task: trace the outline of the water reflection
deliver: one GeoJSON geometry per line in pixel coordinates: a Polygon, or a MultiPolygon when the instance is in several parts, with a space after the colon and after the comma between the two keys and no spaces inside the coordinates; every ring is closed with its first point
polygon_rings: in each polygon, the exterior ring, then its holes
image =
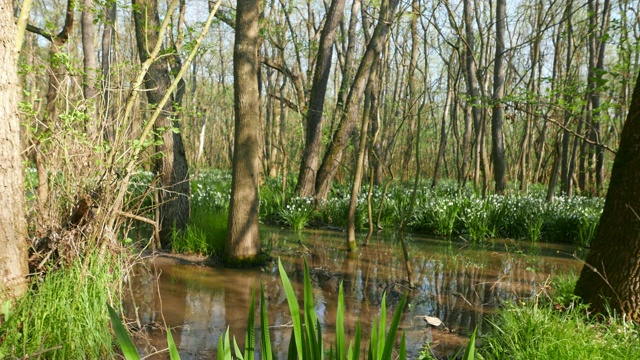
{"type": "MultiPolygon", "coordinates": [[[[316,230],[297,235],[280,229],[267,229],[262,231],[274,244],[273,256],[280,257],[296,290],[298,298],[302,300],[303,259],[307,259],[314,288],[315,310],[329,345],[332,339],[339,285],[343,283],[345,296],[347,333],[353,337],[356,322],[360,320],[365,338],[378,311],[382,296],[386,292],[390,317],[403,293],[410,295],[401,326],[406,333],[409,357],[416,357],[425,341],[431,342],[436,356],[451,355],[467,342],[467,337],[477,324],[480,335],[483,330],[483,316],[493,311],[502,302],[542,294],[548,275],[578,270],[580,263],[572,255],[573,249],[565,246],[541,244],[535,246],[508,240],[496,241],[484,246],[473,246],[467,243],[411,237],[407,239],[416,289],[409,292],[400,244],[392,235],[380,235],[367,246],[349,254],[344,249],[343,234],[316,230]],[[449,331],[428,328],[420,317],[424,315],[434,316],[443,320],[449,331]]],[[[132,282],[133,299],[125,308],[132,319],[137,306],[140,326],[145,326],[150,340],[143,349],[147,354],[164,347],[164,322],[174,328],[174,337],[184,359],[207,359],[215,357],[218,339],[228,326],[242,347],[252,290],[264,286],[274,348],[281,359],[286,352],[291,331],[288,307],[275,261],[262,269],[238,270],[191,265],[179,265],[161,258],[139,270],[132,282]]],[[[153,358],[164,358],[167,354],[158,354],[153,358]]]]}

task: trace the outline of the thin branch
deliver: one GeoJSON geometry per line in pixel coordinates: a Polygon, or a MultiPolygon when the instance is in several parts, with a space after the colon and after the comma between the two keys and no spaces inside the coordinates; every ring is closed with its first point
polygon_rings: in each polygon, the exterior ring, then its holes
{"type": "Polygon", "coordinates": [[[296,112],[301,114],[302,116],[306,118],[306,114],[300,111],[298,106],[290,100],[273,93],[269,93],[268,96],[272,98],[282,102],[289,108],[296,112]]]}

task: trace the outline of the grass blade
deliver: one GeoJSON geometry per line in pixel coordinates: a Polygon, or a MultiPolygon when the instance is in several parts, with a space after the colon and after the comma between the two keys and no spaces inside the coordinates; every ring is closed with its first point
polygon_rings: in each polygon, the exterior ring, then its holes
{"type": "Polygon", "coordinates": [[[261,359],[266,360],[273,360],[273,355],[271,347],[270,334],[269,330],[268,317],[266,305],[266,301],[264,293],[264,288],[261,283],[261,299],[260,310],[261,332],[261,359]]]}
{"type": "MultiPolygon", "coordinates": [[[[250,306],[247,323],[247,328],[246,332],[245,343],[244,360],[254,360],[255,350],[255,297],[255,293],[256,292],[252,291],[251,303],[250,306]]],[[[241,352],[237,351],[237,356],[241,352]]],[[[234,340],[235,343],[235,337],[234,340]]],[[[237,349],[237,343],[236,346],[237,349]]]]}
{"type": "Polygon", "coordinates": [[[219,339],[218,350],[218,355],[217,359],[220,360],[233,360],[231,354],[231,348],[229,338],[229,328],[228,326],[225,332],[225,333],[221,335],[219,339]]]}
{"type": "Polygon", "coordinates": [[[394,316],[390,325],[389,332],[387,333],[386,340],[384,346],[384,350],[382,355],[382,359],[391,359],[393,349],[396,335],[399,324],[403,313],[407,298],[405,294],[402,298],[395,311],[394,316]]]}
{"type": "MultiPolygon", "coordinates": [[[[286,295],[290,310],[290,314],[293,322],[293,333],[295,341],[295,348],[298,359],[303,359],[303,349],[304,343],[301,325],[301,319],[299,306],[291,283],[279,258],[278,265],[280,275],[286,295]]],[[[290,359],[293,354],[289,354],[290,359]]]]}
{"type": "Polygon", "coordinates": [[[348,359],[352,360],[359,360],[360,353],[361,339],[361,325],[359,319],[356,324],[356,329],[354,341],[354,347],[353,356],[348,359]]]}
{"type": "Polygon", "coordinates": [[[340,360],[344,360],[346,355],[345,352],[345,342],[344,319],[344,313],[345,309],[343,287],[342,281],[339,286],[339,292],[337,309],[336,316],[336,359],[340,360]]]}
{"type": "Polygon", "coordinates": [[[378,333],[378,337],[377,341],[374,346],[376,346],[374,354],[377,359],[387,359],[383,355],[385,347],[386,322],[386,315],[387,311],[386,306],[386,293],[384,293],[381,304],[378,333]]]}
{"type": "Polygon", "coordinates": [[[171,330],[167,328],[167,340],[170,358],[172,360],[180,360],[180,356],[176,345],[172,336],[171,330]]]}
{"type": "Polygon", "coordinates": [[[234,350],[236,357],[239,360],[244,360],[244,358],[240,349],[237,343],[236,338],[237,337],[233,336],[233,342],[234,350]]]}
{"type": "Polygon", "coordinates": [[[469,343],[466,348],[462,359],[465,360],[474,360],[476,352],[475,347],[475,343],[477,332],[477,326],[476,326],[469,341],[469,343]]]}
{"type": "Polygon", "coordinates": [[[107,304],[112,324],[116,338],[118,344],[126,360],[139,360],[140,358],[134,345],[127,331],[121,321],[118,315],[115,311],[111,306],[107,304]]]}
{"type": "Polygon", "coordinates": [[[303,304],[304,308],[305,328],[306,335],[305,340],[306,345],[304,349],[305,359],[314,360],[319,360],[322,355],[322,350],[318,345],[316,329],[316,320],[313,297],[313,293],[308,266],[306,260],[304,262],[304,289],[303,294],[304,300],[303,304]]]}
{"type": "Polygon", "coordinates": [[[406,360],[407,356],[406,355],[406,338],[405,333],[403,330],[402,334],[399,352],[399,356],[398,359],[401,360],[406,360]]]}
{"type": "Polygon", "coordinates": [[[287,359],[290,360],[296,360],[296,359],[300,360],[301,359],[297,357],[297,349],[296,345],[294,332],[291,332],[291,334],[289,344],[288,355],[287,359]]]}

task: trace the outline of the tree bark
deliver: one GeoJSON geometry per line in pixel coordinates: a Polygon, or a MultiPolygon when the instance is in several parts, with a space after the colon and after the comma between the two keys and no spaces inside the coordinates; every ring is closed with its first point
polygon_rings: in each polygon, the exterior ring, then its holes
{"type": "Polygon", "coordinates": [[[640,74],[639,74],[632,98],[629,112],[621,134],[620,145],[615,157],[604,208],[597,233],[575,289],[575,293],[591,305],[591,309],[598,312],[615,311],[618,315],[623,314],[626,319],[640,322],[640,230],[640,158],[640,88],[640,74]]]}
{"type": "Polygon", "coordinates": [[[331,68],[331,61],[333,53],[333,45],[335,40],[337,27],[344,14],[345,0],[332,0],[321,35],[314,72],[307,115],[305,145],[298,178],[297,191],[301,197],[307,197],[315,194],[315,180],[319,162],[325,97],[331,68]]]}
{"type": "Polygon", "coordinates": [[[418,96],[418,88],[415,76],[418,58],[419,40],[417,29],[417,21],[420,14],[419,4],[417,0],[412,0],[411,5],[411,19],[410,23],[411,47],[407,75],[408,92],[404,106],[405,117],[407,118],[407,123],[406,142],[403,160],[402,164],[403,168],[402,177],[405,182],[409,179],[409,171],[412,155],[413,157],[413,144],[416,128],[415,110],[418,96]]]}
{"type": "Polygon", "coordinates": [[[231,196],[226,244],[226,253],[229,262],[234,263],[248,261],[254,261],[260,253],[259,222],[259,202],[258,185],[260,174],[260,117],[258,79],[258,36],[260,11],[259,0],[238,0],[237,5],[234,50],[234,89],[235,133],[231,196]]]}
{"type": "Polygon", "coordinates": [[[86,129],[91,140],[98,140],[99,123],[98,108],[96,102],[98,93],[97,86],[98,72],[97,59],[95,47],[95,39],[96,33],[93,14],[94,8],[94,4],[93,0],[83,0],[83,4],[81,20],[82,42],[84,60],[83,91],[84,98],[88,101],[88,109],[89,119],[86,125],[86,129]]]}
{"type": "Polygon", "coordinates": [[[111,106],[110,99],[112,47],[114,35],[114,27],[116,18],[117,4],[116,0],[111,0],[106,2],[105,15],[105,21],[101,44],[101,49],[102,93],[103,97],[99,115],[100,114],[104,122],[102,125],[103,137],[107,140],[112,141],[115,132],[112,126],[109,125],[110,113],[111,106]]]}
{"type": "Polygon", "coordinates": [[[467,88],[467,94],[468,98],[466,102],[467,111],[465,117],[465,132],[463,136],[463,156],[462,173],[464,177],[463,184],[465,183],[470,161],[471,131],[471,120],[475,131],[476,142],[475,151],[475,156],[474,187],[477,189],[479,182],[479,168],[481,140],[481,125],[482,111],[480,103],[480,94],[477,75],[477,67],[474,55],[475,49],[475,34],[473,28],[472,7],[471,0],[464,0],[463,5],[463,13],[465,28],[465,39],[466,45],[465,52],[465,77],[467,88]]]}
{"type": "Polygon", "coordinates": [[[0,267],[0,277],[2,281],[0,288],[0,304],[9,299],[17,298],[26,292],[27,288],[26,276],[28,272],[27,256],[27,230],[24,212],[24,182],[22,174],[20,127],[17,104],[17,95],[19,91],[19,85],[17,73],[15,45],[16,37],[16,28],[12,12],[12,2],[7,0],[2,0],[0,7],[0,61],[2,68],[0,79],[0,205],[2,209],[0,213],[0,267]]]}
{"type": "Polygon", "coordinates": [[[356,227],[355,221],[357,206],[357,199],[361,186],[364,166],[364,162],[369,124],[371,117],[370,111],[374,111],[377,107],[376,91],[377,87],[376,83],[378,80],[378,73],[377,69],[379,65],[377,57],[372,65],[367,86],[369,95],[368,106],[365,106],[365,111],[362,116],[362,120],[360,130],[360,136],[354,174],[351,191],[347,223],[347,240],[346,244],[349,251],[354,251],[356,247],[355,227],[356,227]]]}
{"type": "MultiPolygon", "coordinates": [[[[173,107],[175,99],[165,104],[163,111],[156,121],[155,126],[161,133],[161,143],[158,147],[158,152],[163,155],[155,161],[156,172],[161,178],[161,186],[159,200],[160,224],[160,236],[162,248],[167,248],[171,246],[172,229],[181,230],[185,229],[190,219],[190,191],[188,166],[178,119],[173,107]]],[[[141,61],[145,61],[150,57],[148,52],[158,40],[158,30],[160,26],[156,0],[132,0],[138,51],[141,61]]],[[[145,76],[144,81],[148,102],[152,106],[159,103],[171,84],[168,61],[166,57],[153,63],[145,76]]]]}
{"type": "MultiPolygon", "coordinates": [[[[454,96],[454,80],[450,69],[447,73],[447,94],[445,100],[444,108],[441,121],[440,134],[440,140],[438,150],[432,181],[431,187],[436,188],[438,184],[441,165],[444,159],[447,143],[447,135],[446,128],[447,120],[450,116],[451,103],[454,96]]],[[[448,69],[451,62],[445,62],[445,65],[448,69]]]]}
{"type": "Polygon", "coordinates": [[[340,158],[345,147],[349,136],[354,128],[358,110],[358,105],[365,88],[374,59],[379,56],[392,23],[399,0],[389,0],[383,2],[379,20],[355,76],[345,104],[344,110],[336,130],[333,135],[333,139],[324,157],[316,178],[316,197],[319,199],[326,199],[334,176],[338,168],[340,158]]]}
{"type": "Polygon", "coordinates": [[[504,87],[506,67],[505,59],[505,42],[504,38],[505,34],[506,0],[496,0],[496,43],[494,69],[492,127],[492,135],[493,157],[495,188],[496,194],[502,194],[506,188],[506,179],[505,174],[506,170],[504,141],[503,136],[503,120],[504,108],[502,104],[502,99],[504,96],[504,87]]]}

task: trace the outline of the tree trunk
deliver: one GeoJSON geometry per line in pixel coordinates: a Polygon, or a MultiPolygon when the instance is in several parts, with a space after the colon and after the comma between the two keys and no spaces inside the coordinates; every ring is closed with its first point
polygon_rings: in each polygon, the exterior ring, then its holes
{"type": "MultiPolygon", "coordinates": [[[[451,105],[454,94],[453,76],[450,71],[447,71],[447,91],[441,123],[440,134],[440,140],[432,182],[431,187],[436,188],[437,187],[440,174],[441,165],[444,159],[447,143],[446,121],[450,116],[451,105]]],[[[445,62],[445,66],[448,68],[451,63],[445,62]]]]}
{"type": "Polygon", "coordinates": [[[638,230],[640,223],[640,145],[638,138],[640,134],[640,74],[639,74],[632,98],[629,112],[621,134],[620,145],[615,157],[604,208],[597,233],[575,289],[575,293],[591,305],[591,309],[600,312],[605,312],[609,309],[625,316],[626,319],[640,322],[640,234],[638,230]]]}
{"type": "Polygon", "coordinates": [[[365,88],[374,59],[379,56],[392,23],[399,0],[390,0],[383,2],[379,20],[361,62],[346,100],[344,110],[337,128],[333,135],[333,139],[324,157],[316,178],[316,197],[319,199],[326,199],[334,176],[338,168],[340,158],[345,147],[349,136],[354,128],[358,110],[358,105],[365,88]]]}
{"type": "Polygon", "coordinates": [[[234,263],[249,261],[255,261],[260,252],[259,223],[259,199],[258,186],[260,174],[260,117],[258,79],[258,36],[260,12],[259,0],[237,0],[234,52],[234,91],[235,133],[231,196],[226,244],[226,253],[229,262],[234,263]]]}
{"type": "Polygon", "coordinates": [[[95,39],[96,33],[93,12],[94,11],[93,0],[83,0],[83,4],[81,21],[82,41],[84,61],[84,67],[83,92],[85,100],[89,101],[89,113],[90,119],[87,128],[89,139],[96,140],[99,125],[97,107],[96,103],[98,92],[96,85],[97,85],[98,72],[97,59],[95,48],[95,39]]]}
{"type": "Polygon", "coordinates": [[[496,43],[494,77],[492,125],[492,137],[493,157],[495,188],[496,194],[502,194],[506,188],[506,181],[505,172],[506,168],[504,143],[503,134],[503,117],[504,109],[502,103],[502,99],[504,95],[504,87],[506,67],[505,59],[505,40],[504,42],[505,30],[506,0],[497,0],[496,5],[496,43]]]}
{"type": "MultiPolygon", "coordinates": [[[[570,157],[570,134],[568,127],[572,116],[570,110],[566,109],[564,112],[564,126],[562,138],[562,153],[561,157],[562,161],[561,168],[561,175],[562,191],[567,195],[571,195],[572,191],[572,184],[571,179],[572,173],[570,165],[571,160],[570,157]]],[[[563,17],[566,19],[566,45],[565,76],[565,88],[571,85],[572,80],[571,71],[571,67],[573,56],[573,29],[571,12],[572,14],[572,0],[568,0],[563,17]]],[[[563,101],[568,104],[570,103],[571,99],[567,88],[563,93],[563,101]]]]}
{"type": "Polygon", "coordinates": [[[481,125],[482,111],[480,101],[480,94],[477,75],[477,65],[474,57],[475,47],[475,36],[473,28],[472,8],[471,0],[464,0],[463,7],[463,14],[465,26],[465,33],[466,47],[464,52],[466,56],[465,71],[465,77],[467,88],[467,94],[468,98],[466,102],[467,112],[465,118],[465,131],[463,143],[464,153],[462,171],[466,183],[467,170],[471,159],[470,157],[471,135],[470,131],[471,121],[475,130],[476,143],[475,148],[475,152],[474,187],[477,189],[479,182],[480,165],[481,131],[481,125]]]}
{"type": "Polygon", "coordinates": [[[111,73],[112,47],[114,35],[114,25],[116,17],[117,3],[116,1],[109,1],[106,3],[105,16],[105,21],[101,45],[101,60],[103,104],[100,109],[102,118],[105,122],[102,126],[103,136],[106,140],[112,141],[115,132],[112,126],[108,125],[111,112],[110,96],[111,78],[111,73]]]}
{"type": "Polygon", "coordinates": [[[0,268],[0,277],[2,281],[0,288],[0,304],[6,300],[19,297],[26,292],[27,288],[26,276],[28,272],[27,256],[27,234],[26,221],[24,215],[24,182],[22,174],[20,127],[17,105],[17,95],[19,91],[15,53],[16,26],[13,18],[11,1],[3,0],[0,6],[0,59],[3,69],[0,79],[0,203],[2,210],[0,214],[0,268]]]}
{"type": "Polygon", "coordinates": [[[595,190],[596,194],[600,194],[604,188],[604,147],[602,144],[602,124],[600,113],[600,94],[604,71],[604,54],[606,43],[604,38],[608,29],[610,9],[610,0],[605,0],[602,11],[601,20],[599,12],[600,5],[598,1],[590,0],[588,3],[590,15],[589,18],[591,31],[589,35],[589,51],[588,94],[589,110],[588,115],[591,125],[590,133],[589,139],[596,145],[590,145],[591,152],[595,152],[595,190]]]}
{"type": "Polygon", "coordinates": [[[337,27],[344,14],[345,0],[332,0],[321,35],[317,56],[309,101],[306,130],[305,146],[299,172],[297,188],[299,195],[303,197],[311,196],[315,194],[315,181],[319,162],[322,133],[322,127],[325,96],[331,68],[331,61],[333,53],[333,44],[335,40],[337,27]]]}
{"type": "Polygon", "coordinates": [[[355,228],[355,219],[357,207],[357,199],[361,187],[364,165],[364,158],[366,150],[366,146],[369,123],[371,118],[371,112],[376,111],[377,106],[375,97],[377,96],[377,88],[379,59],[376,58],[372,66],[367,86],[367,90],[370,98],[363,114],[360,130],[360,136],[353,180],[350,197],[347,224],[347,244],[348,251],[353,251],[356,249],[355,228]]]}
{"type": "Polygon", "coordinates": [[[411,160],[413,153],[413,144],[416,128],[416,124],[415,111],[418,93],[418,87],[416,83],[415,76],[418,58],[419,41],[417,29],[417,21],[420,14],[419,4],[417,0],[412,0],[411,5],[411,19],[410,23],[411,47],[408,69],[406,79],[408,86],[408,92],[404,106],[405,117],[407,118],[407,123],[406,142],[403,161],[402,162],[403,169],[402,176],[405,181],[409,179],[409,171],[411,160]]]}
{"type": "MultiPolygon", "coordinates": [[[[181,99],[174,99],[165,105],[155,124],[156,129],[164,129],[161,133],[161,143],[158,147],[158,152],[163,155],[155,161],[156,172],[161,178],[161,186],[159,200],[160,222],[160,236],[162,248],[167,248],[171,246],[172,229],[181,230],[185,229],[190,219],[190,191],[188,167],[185,151],[180,131],[171,131],[175,128],[179,130],[180,125],[173,107],[174,103],[181,99]]],[[[160,26],[156,0],[132,0],[135,11],[133,11],[134,16],[137,45],[141,62],[146,61],[149,57],[148,49],[151,49],[158,39],[158,30],[160,26]]],[[[148,103],[152,106],[159,103],[169,87],[171,82],[167,58],[165,57],[152,64],[144,79],[148,103]]]]}

